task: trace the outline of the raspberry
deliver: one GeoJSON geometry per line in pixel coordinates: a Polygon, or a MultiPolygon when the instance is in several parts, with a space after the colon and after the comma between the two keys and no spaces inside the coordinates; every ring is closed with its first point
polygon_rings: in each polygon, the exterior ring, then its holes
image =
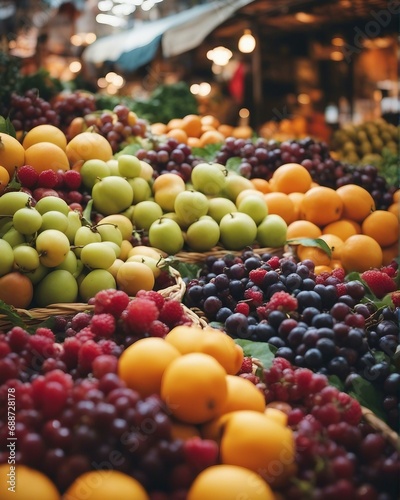
{"type": "Polygon", "coordinates": [[[107,289],[98,292],[94,298],[94,314],[107,313],[112,314],[117,319],[128,305],[130,300],[128,295],[124,291],[120,290],[111,289],[107,289]]]}
{"type": "Polygon", "coordinates": [[[91,314],[83,312],[79,312],[81,313],[78,313],[72,318],[71,323],[71,328],[77,332],[78,332],[85,327],[88,326],[91,320],[92,316],[91,314]]]}
{"type": "Polygon", "coordinates": [[[48,328],[46,328],[40,327],[42,328],[37,328],[35,334],[41,336],[45,337],[53,341],[55,340],[55,336],[52,330],[48,328]]]}
{"type": "Polygon", "coordinates": [[[396,291],[391,294],[391,297],[394,307],[398,308],[399,306],[400,308],[400,291],[396,291]]]}
{"type": "Polygon", "coordinates": [[[38,357],[38,358],[43,360],[49,357],[53,357],[56,353],[56,349],[55,346],[54,341],[44,336],[36,335],[32,335],[28,342],[29,346],[29,350],[33,353],[33,355],[38,357]]]}
{"type": "Polygon", "coordinates": [[[93,332],[89,326],[83,328],[76,334],[76,338],[82,343],[83,343],[89,340],[93,340],[95,336],[94,332],[93,332]]]}
{"type": "Polygon", "coordinates": [[[24,330],[23,328],[19,327],[13,327],[9,332],[7,336],[8,343],[11,349],[15,352],[20,352],[26,345],[30,337],[29,333],[24,330]]]}
{"type": "Polygon", "coordinates": [[[170,330],[170,329],[166,324],[159,320],[154,320],[151,324],[148,330],[148,334],[152,337],[157,337],[164,338],[170,330]]]}
{"type": "Polygon", "coordinates": [[[309,392],[309,388],[313,377],[313,372],[310,370],[306,368],[299,368],[295,370],[294,374],[295,378],[295,382],[299,388],[302,393],[305,394],[309,392]]]}
{"type": "Polygon", "coordinates": [[[184,312],[182,305],[179,301],[172,299],[166,301],[160,312],[159,320],[167,324],[170,328],[174,326],[183,318],[184,312]]]}
{"type": "Polygon", "coordinates": [[[253,286],[253,287],[246,289],[244,293],[244,297],[246,300],[250,300],[252,305],[255,307],[261,306],[262,305],[264,300],[263,293],[257,286],[253,286]]]}
{"type": "Polygon", "coordinates": [[[253,369],[253,365],[252,358],[250,357],[244,357],[242,363],[239,373],[252,373],[253,369]]]}
{"type": "Polygon", "coordinates": [[[79,350],[82,344],[80,340],[75,337],[69,337],[64,340],[63,345],[63,351],[60,356],[60,358],[66,365],[68,369],[76,367],[78,360],[78,356],[79,350]]]}
{"type": "Polygon", "coordinates": [[[250,307],[248,303],[246,302],[239,302],[236,306],[234,312],[236,313],[240,313],[246,316],[248,316],[250,311],[250,307]]]}
{"type": "Polygon", "coordinates": [[[341,421],[341,417],[340,412],[337,407],[333,402],[329,402],[320,406],[315,406],[312,410],[312,415],[317,419],[325,426],[327,426],[331,424],[335,424],[341,421]]]}
{"type": "Polygon", "coordinates": [[[152,322],[158,319],[160,312],[154,302],[145,298],[136,298],[132,299],[122,314],[121,317],[132,333],[139,335],[143,335],[148,332],[148,330],[152,322]]]}
{"type": "Polygon", "coordinates": [[[346,285],[345,283],[340,283],[336,285],[336,287],[337,293],[339,297],[347,294],[347,290],[346,285]]]}
{"type": "Polygon", "coordinates": [[[362,417],[362,410],[360,405],[358,401],[354,399],[351,399],[351,400],[347,406],[342,411],[342,417],[343,421],[352,425],[355,426],[359,424],[362,417]]]}
{"type": "Polygon", "coordinates": [[[292,364],[287,359],[280,357],[278,357],[274,359],[273,364],[274,367],[280,370],[288,370],[292,371],[292,364]]]}
{"type": "Polygon", "coordinates": [[[102,354],[101,348],[97,343],[92,340],[89,340],[82,344],[79,350],[78,357],[78,365],[84,372],[88,372],[91,370],[94,359],[98,356],[102,354]]]}
{"type": "Polygon", "coordinates": [[[108,313],[103,313],[99,314],[95,314],[92,318],[90,325],[91,330],[96,336],[109,338],[114,334],[116,326],[116,322],[114,316],[108,313]]]}
{"type": "Polygon", "coordinates": [[[216,464],[218,460],[219,448],[216,442],[210,439],[203,439],[197,436],[193,436],[186,440],[183,446],[183,450],[186,461],[193,466],[196,470],[200,471],[208,467],[216,464]]]}
{"type": "Polygon", "coordinates": [[[70,374],[64,372],[58,369],[56,369],[49,372],[45,375],[46,382],[47,381],[51,381],[60,383],[64,388],[66,391],[70,390],[73,386],[73,380],[70,374]]]}
{"type": "Polygon", "coordinates": [[[263,279],[267,272],[267,269],[257,268],[256,269],[252,269],[249,274],[249,278],[255,285],[260,286],[261,286],[263,279]]]}
{"type": "Polygon", "coordinates": [[[332,276],[333,276],[337,278],[341,281],[342,281],[342,283],[345,278],[345,273],[344,269],[340,268],[336,268],[331,272],[332,276]]]}
{"type": "Polygon", "coordinates": [[[17,169],[17,177],[22,187],[31,188],[35,187],[37,183],[39,175],[38,173],[32,166],[28,165],[25,165],[17,169]]]}
{"type": "Polygon", "coordinates": [[[362,280],[367,284],[373,294],[378,298],[383,298],[387,294],[396,290],[397,290],[397,286],[394,280],[386,273],[376,269],[372,269],[364,272],[361,275],[362,280]]]}
{"type": "Polygon", "coordinates": [[[99,340],[98,344],[101,348],[103,354],[112,354],[114,355],[120,349],[114,341],[109,339],[103,339],[99,340]]]}
{"type": "Polygon", "coordinates": [[[298,303],[297,299],[288,293],[283,291],[279,291],[274,293],[266,305],[267,311],[278,310],[286,313],[297,310],[298,303]]]}
{"type": "Polygon", "coordinates": [[[54,170],[50,169],[46,169],[39,173],[38,179],[37,182],[37,187],[41,187],[45,188],[52,189],[57,185],[58,181],[58,176],[56,172],[54,170]]]}
{"type": "Polygon", "coordinates": [[[279,268],[280,264],[280,260],[278,256],[273,256],[266,262],[272,267],[270,268],[274,269],[274,270],[279,268]]]}
{"type": "Polygon", "coordinates": [[[75,170],[66,170],[63,176],[63,180],[66,187],[70,190],[75,190],[79,189],[82,180],[79,172],[75,170]]]}
{"type": "Polygon", "coordinates": [[[164,305],[165,301],[164,297],[158,292],[153,290],[141,290],[137,292],[136,297],[143,298],[145,298],[153,301],[156,305],[160,312],[164,305]]]}
{"type": "Polygon", "coordinates": [[[330,272],[325,271],[323,272],[322,272],[316,276],[315,281],[316,284],[325,284],[326,281],[329,276],[330,278],[330,272]]]}

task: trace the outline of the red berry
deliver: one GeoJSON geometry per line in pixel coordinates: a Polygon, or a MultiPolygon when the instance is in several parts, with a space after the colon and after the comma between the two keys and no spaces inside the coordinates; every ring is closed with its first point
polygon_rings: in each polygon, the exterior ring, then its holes
{"type": "Polygon", "coordinates": [[[165,323],[170,327],[174,326],[180,321],[181,321],[184,315],[184,311],[181,303],[176,300],[172,299],[166,301],[160,312],[159,320],[165,323]]]}
{"type": "Polygon", "coordinates": [[[74,170],[67,170],[66,172],[65,170],[63,177],[64,183],[66,187],[73,191],[78,190],[81,184],[82,178],[81,180],[81,175],[78,171],[74,170]]]}
{"type": "Polygon", "coordinates": [[[149,299],[143,298],[138,298],[134,297],[123,312],[121,316],[129,331],[137,335],[143,335],[147,333],[153,321],[157,320],[160,313],[155,303],[149,299]]]}
{"type": "Polygon", "coordinates": [[[37,183],[39,175],[38,173],[32,166],[28,165],[25,165],[17,169],[17,177],[22,186],[22,187],[31,188],[35,187],[37,183]]]}
{"type": "Polygon", "coordinates": [[[235,308],[234,312],[243,314],[246,316],[248,316],[250,312],[250,307],[248,303],[246,302],[238,302],[235,308]]]}
{"type": "Polygon", "coordinates": [[[163,307],[165,302],[165,298],[158,292],[154,290],[139,290],[136,295],[137,298],[145,298],[151,300],[156,304],[157,308],[161,311],[162,307],[163,307]]]}
{"type": "Polygon", "coordinates": [[[257,268],[256,269],[252,269],[249,273],[249,279],[256,285],[260,287],[262,283],[264,278],[267,273],[267,269],[257,268]]]}
{"type": "Polygon", "coordinates": [[[116,322],[114,316],[108,313],[97,314],[93,315],[90,325],[92,331],[96,336],[109,338],[114,334],[116,326],[116,322]]]}
{"type": "Polygon", "coordinates": [[[362,280],[367,284],[373,294],[378,298],[383,298],[387,294],[398,289],[395,281],[386,273],[376,269],[372,269],[364,272],[361,275],[362,280]]]}
{"type": "Polygon", "coordinates": [[[121,290],[108,289],[110,290],[103,290],[99,292],[95,295],[94,302],[94,310],[95,314],[104,313],[109,313],[118,318],[129,303],[129,296],[121,290]]]}
{"type": "Polygon", "coordinates": [[[37,184],[37,187],[41,187],[45,188],[52,189],[56,187],[58,182],[58,176],[56,172],[54,170],[50,169],[46,169],[39,173],[37,184]]]}

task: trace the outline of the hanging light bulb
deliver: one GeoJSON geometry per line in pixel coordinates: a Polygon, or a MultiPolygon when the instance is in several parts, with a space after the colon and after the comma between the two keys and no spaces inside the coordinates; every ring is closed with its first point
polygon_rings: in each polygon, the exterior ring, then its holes
{"type": "Polygon", "coordinates": [[[243,34],[239,40],[238,45],[239,51],[243,53],[250,53],[254,50],[256,45],[256,41],[253,35],[252,34],[250,29],[245,29],[243,34]]]}

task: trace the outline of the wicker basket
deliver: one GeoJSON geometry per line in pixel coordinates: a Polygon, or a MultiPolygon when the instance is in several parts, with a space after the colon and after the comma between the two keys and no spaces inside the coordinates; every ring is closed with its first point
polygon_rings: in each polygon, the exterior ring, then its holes
{"type": "MultiPolygon", "coordinates": [[[[234,251],[228,250],[222,247],[215,247],[207,252],[193,252],[181,251],[174,255],[174,256],[178,261],[187,263],[202,264],[206,261],[207,258],[211,256],[219,258],[224,256],[229,255],[241,256],[246,249],[239,251],[234,251]]],[[[285,247],[279,247],[275,248],[254,248],[250,249],[257,255],[262,255],[266,253],[273,255],[283,256],[285,252],[285,247]]]]}
{"type": "MultiPolygon", "coordinates": [[[[93,310],[93,306],[86,303],[55,303],[43,308],[21,309],[15,309],[21,320],[27,327],[33,328],[43,322],[50,317],[59,316],[72,316],[79,312],[84,312],[93,310]]],[[[186,290],[186,286],[179,272],[170,266],[169,271],[175,282],[174,284],[166,288],[157,291],[166,299],[173,299],[181,302],[186,290]]],[[[207,324],[204,318],[200,318],[196,313],[182,304],[186,315],[191,319],[193,323],[203,327],[207,324]]],[[[7,315],[2,314],[0,317],[0,330],[6,331],[14,326],[13,323],[7,315]]]]}

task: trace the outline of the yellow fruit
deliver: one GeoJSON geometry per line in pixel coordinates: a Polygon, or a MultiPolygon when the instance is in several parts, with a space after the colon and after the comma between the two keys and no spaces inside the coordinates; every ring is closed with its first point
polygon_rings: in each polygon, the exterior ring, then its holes
{"type": "Polygon", "coordinates": [[[343,207],[343,202],[341,198],[334,189],[328,187],[316,186],[308,190],[305,194],[300,206],[300,214],[301,218],[314,223],[318,226],[322,227],[341,218],[343,207]]]}
{"type": "Polygon", "coordinates": [[[22,144],[25,150],[34,144],[42,142],[50,142],[56,145],[65,151],[67,143],[67,139],[65,135],[62,130],[57,127],[53,125],[47,124],[43,124],[35,127],[28,131],[24,137],[22,144]]]}
{"type": "Polygon", "coordinates": [[[161,338],[155,337],[146,337],[135,342],[125,349],[119,359],[118,366],[118,373],[121,379],[126,383],[128,387],[137,391],[144,397],[154,394],[160,394],[161,380],[165,370],[174,359],[180,357],[180,352],[172,345],[161,338]]]}
{"type": "Polygon", "coordinates": [[[331,259],[340,260],[341,253],[341,249],[344,242],[340,237],[333,234],[327,233],[323,233],[320,237],[329,247],[331,251],[331,259]]]}
{"type": "Polygon", "coordinates": [[[272,182],[273,190],[288,194],[294,192],[304,193],[310,189],[312,181],[312,177],[306,168],[299,164],[295,163],[287,163],[277,168],[273,173],[272,177],[273,183],[272,182]]]}
{"type": "Polygon", "coordinates": [[[397,241],[396,243],[390,246],[386,247],[382,247],[382,252],[383,256],[382,263],[385,266],[390,264],[393,260],[394,259],[398,258],[400,254],[400,249],[399,244],[397,241]]]}
{"type": "Polygon", "coordinates": [[[141,262],[123,262],[123,264],[119,267],[116,278],[117,285],[119,289],[124,291],[129,295],[134,297],[139,290],[152,290],[154,286],[155,282],[153,271],[145,264],[141,262]]]}
{"type": "Polygon", "coordinates": [[[25,150],[25,162],[32,167],[39,173],[45,170],[50,169],[56,171],[61,170],[65,171],[70,169],[68,158],[65,151],[57,145],[50,142],[39,142],[32,145],[25,150]]]}
{"type": "Polygon", "coordinates": [[[361,226],[356,222],[349,219],[345,219],[341,219],[333,222],[325,226],[322,231],[323,234],[333,234],[339,237],[343,241],[344,241],[351,236],[361,233],[361,226]]]}
{"type": "Polygon", "coordinates": [[[298,257],[300,261],[309,260],[313,261],[316,266],[322,266],[320,265],[326,266],[330,264],[331,258],[325,251],[318,247],[306,246],[302,245],[298,245],[296,252],[298,257]]]}
{"type": "Polygon", "coordinates": [[[268,213],[280,215],[285,221],[288,225],[296,219],[295,208],[294,204],[290,197],[286,193],[276,192],[272,192],[264,195],[268,208],[268,213]]]}
{"type": "Polygon", "coordinates": [[[366,235],[360,234],[349,237],[344,243],[341,249],[341,260],[343,267],[348,274],[350,271],[363,272],[371,268],[377,268],[381,267],[383,259],[382,249],[376,240],[366,235]]]}
{"type": "Polygon", "coordinates": [[[226,401],[227,395],[226,371],[212,356],[202,353],[190,353],[181,356],[171,362],[164,372],[161,384],[161,397],[174,417],[183,422],[194,424],[203,423],[220,415],[226,401]]]}
{"type": "Polygon", "coordinates": [[[106,162],[112,158],[113,152],[110,144],[105,137],[95,132],[82,132],[71,139],[66,146],[66,152],[70,165],[72,166],[80,162],[84,162],[91,159],[98,159],[106,162]]]}
{"type": "Polygon", "coordinates": [[[252,382],[240,376],[227,374],[226,378],[228,390],[228,394],[225,406],[223,410],[224,414],[234,411],[241,410],[251,410],[261,412],[265,411],[266,404],[264,395],[261,392],[252,382]]]}
{"type": "Polygon", "coordinates": [[[15,138],[10,135],[0,132],[0,165],[4,167],[8,172],[11,179],[14,174],[15,169],[24,165],[25,161],[25,151],[23,147],[19,141],[15,138]]]}
{"type": "Polygon", "coordinates": [[[258,474],[243,467],[222,464],[209,467],[204,470],[196,477],[189,490],[187,496],[187,500],[237,500],[241,499],[246,500],[275,500],[275,495],[267,483],[258,474]]]}
{"type": "Polygon", "coordinates": [[[61,497],[54,483],[45,475],[41,472],[25,465],[19,465],[0,464],[0,496],[1,500],[60,500],[61,497]]]}
{"type": "Polygon", "coordinates": [[[207,326],[204,330],[200,347],[201,352],[205,353],[214,357],[223,367],[228,374],[235,375],[239,370],[242,364],[243,358],[243,350],[239,345],[235,343],[233,339],[224,332],[218,329],[207,326]]]}
{"type": "Polygon", "coordinates": [[[311,222],[304,220],[297,220],[289,224],[287,230],[287,240],[298,238],[310,238],[314,239],[320,237],[322,233],[320,228],[315,224],[311,222]]]}
{"type": "Polygon", "coordinates": [[[226,464],[242,466],[259,473],[270,484],[282,484],[293,471],[295,449],[293,433],[291,429],[282,425],[264,413],[245,410],[243,411],[236,411],[229,414],[224,427],[220,447],[220,454],[222,463],[226,464]]]}
{"type": "MultiPolygon", "coordinates": [[[[149,500],[149,497],[144,488],[136,479],[126,474],[113,469],[109,470],[100,469],[87,472],[79,476],[71,485],[63,495],[62,500],[109,500],[117,496],[119,500],[149,500]]],[[[43,496],[41,500],[48,500],[43,496]]]]}
{"type": "Polygon", "coordinates": [[[361,224],[362,233],[373,238],[382,246],[389,246],[399,241],[399,220],[394,213],[384,210],[376,210],[366,217],[361,224]]]}
{"type": "Polygon", "coordinates": [[[1,166],[0,167],[0,195],[3,193],[7,186],[10,180],[10,175],[8,171],[5,167],[1,166]]]}
{"type": "Polygon", "coordinates": [[[169,331],[165,337],[165,341],[169,343],[178,349],[181,354],[186,354],[194,352],[201,352],[201,345],[204,334],[203,329],[199,327],[193,326],[184,325],[180,325],[173,328],[169,331]]]}
{"type": "Polygon", "coordinates": [[[370,193],[365,189],[360,186],[353,184],[350,184],[339,187],[335,192],[339,195],[343,202],[343,206],[342,217],[353,220],[357,222],[362,222],[371,212],[375,210],[375,203],[370,193]]]}

